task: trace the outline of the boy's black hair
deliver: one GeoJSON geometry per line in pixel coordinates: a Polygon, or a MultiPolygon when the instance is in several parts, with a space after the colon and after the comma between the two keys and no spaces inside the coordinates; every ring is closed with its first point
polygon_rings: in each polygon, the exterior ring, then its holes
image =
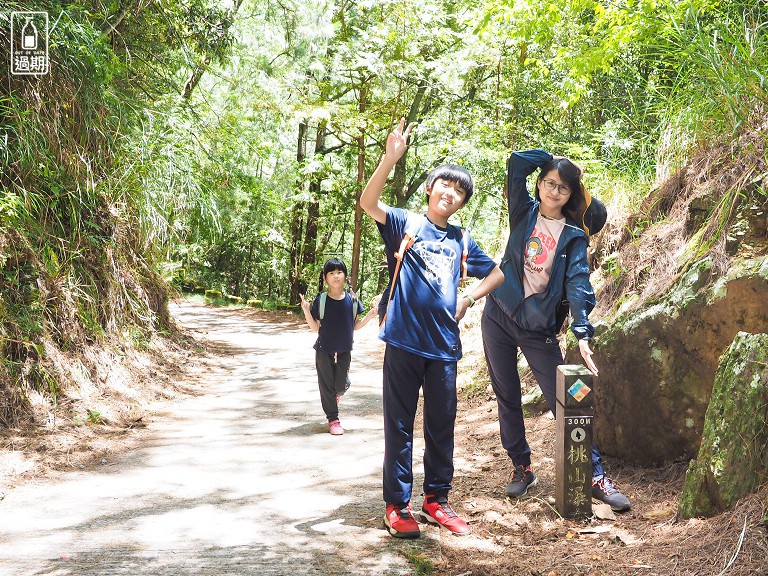
{"type": "Polygon", "coordinates": [[[442,179],[449,182],[457,183],[465,192],[465,196],[462,205],[465,205],[470,199],[474,190],[474,185],[473,178],[467,169],[455,164],[446,164],[437,167],[430,172],[426,180],[426,186],[431,188],[434,183],[437,179],[442,179]]]}
{"type": "Polygon", "coordinates": [[[322,292],[324,284],[325,277],[328,273],[339,270],[343,272],[346,278],[348,276],[348,272],[345,263],[341,260],[337,258],[331,258],[326,261],[320,274],[318,289],[318,293],[322,292]]]}

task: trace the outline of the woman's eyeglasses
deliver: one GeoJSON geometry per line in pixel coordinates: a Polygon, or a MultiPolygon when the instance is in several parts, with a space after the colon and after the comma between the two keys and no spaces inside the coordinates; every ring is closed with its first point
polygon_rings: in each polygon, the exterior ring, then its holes
{"type": "Polygon", "coordinates": [[[546,190],[551,192],[556,190],[560,196],[567,196],[571,194],[571,190],[567,185],[563,184],[559,184],[555,181],[551,179],[542,179],[541,182],[543,183],[546,190]]]}

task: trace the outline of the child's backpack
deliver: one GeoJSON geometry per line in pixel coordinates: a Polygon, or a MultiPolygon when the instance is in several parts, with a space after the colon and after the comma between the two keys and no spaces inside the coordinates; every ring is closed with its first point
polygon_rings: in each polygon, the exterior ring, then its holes
{"type": "MultiPolygon", "coordinates": [[[[398,276],[401,263],[406,251],[413,246],[424,223],[426,216],[422,216],[419,220],[408,227],[401,242],[399,250],[393,254],[397,261],[393,275],[389,285],[389,292],[385,312],[380,321],[380,328],[384,325],[386,318],[386,314],[398,276]]],[[[466,280],[468,267],[467,263],[469,242],[470,235],[468,229],[459,226],[462,236],[461,280],[466,280]]]]}
{"type": "MultiPolygon", "coordinates": [[[[322,320],[324,316],[325,308],[328,292],[326,291],[320,294],[319,307],[319,320],[322,320]]],[[[354,292],[350,290],[349,292],[352,302],[352,309],[353,323],[358,315],[358,300],[354,292]]]]}

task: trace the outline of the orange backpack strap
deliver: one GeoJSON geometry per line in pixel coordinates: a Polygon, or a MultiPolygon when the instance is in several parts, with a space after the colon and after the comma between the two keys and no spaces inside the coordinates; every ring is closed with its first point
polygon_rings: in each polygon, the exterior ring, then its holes
{"type": "MultiPolygon", "coordinates": [[[[417,232],[410,227],[405,233],[398,251],[394,253],[394,256],[397,261],[390,284],[390,287],[384,316],[380,319],[379,328],[383,327],[385,323],[388,307],[391,300],[393,291],[394,291],[402,261],[407,250],[412,247],[416,240],[417,236],[417,232]]],[[[419,231],[423,223],[423,219],[420,219],[418,227],[419,231]]]]}

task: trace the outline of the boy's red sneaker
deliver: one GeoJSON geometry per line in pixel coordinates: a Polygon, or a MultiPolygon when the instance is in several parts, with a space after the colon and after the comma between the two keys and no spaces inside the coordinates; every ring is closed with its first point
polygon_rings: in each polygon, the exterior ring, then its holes
{"type": "Polygon", "coordinates": [[[388,504],[386,508],[386,513],[384,519],[385,526],[391,535],[398,538],[418,538],[420,535],[420,529],[418,524],[412,516],[410,503],[404,506],[392,504],[388,504]]]}
{"type": "Polygon", "coordinates": [[[421,516],[427,522],[444,528],[456,535],[466,535],[470,533],[471,529],[467,523],[456,514],[448,503],[446,494],[438,496],[427,494],[423,503],[421,516]]]}

